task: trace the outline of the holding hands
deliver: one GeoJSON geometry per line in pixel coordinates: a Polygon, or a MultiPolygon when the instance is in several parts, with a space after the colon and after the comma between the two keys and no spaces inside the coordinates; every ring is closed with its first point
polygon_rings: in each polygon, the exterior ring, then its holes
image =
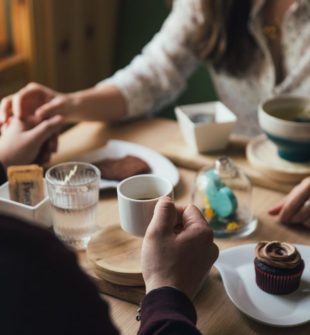
{"type": "Polygon", "coordinates": [[[43,163],[49,160],[51,153],[56,151],[57,147],[57,135],[63,124],[63,119],[60,115],[55,117],[45,120],[35,126],[31,127],[26,123],[15,117],[11,117],[1,128],[0,146],[0,162],[6,167],[11,165],[28,164],[33,163],[31,162],[43,163]]]}
{"type": "Polygon", "coordinates": [[[17,93],[2,99],[0,107],[0,124],[1,128],[0,149],[0,162],[6,167],[13,165],[35,163],[43,163],[49,160],[51,153],[55,152],[57,148],[57,136],[63,124],[63,117],[59,115],[46,116],[41,109],[56,99],[61,99],[56,92],[38,84],[29,84],[17,93]]]}
{"type": "Polygon", "coordinates": [[[65,95],[52,90],[52,89],[36,83],[30,83],[15,94],[2,99],[0,107],[0,125],[5,124],[13,115],[22,120],[27,120],[27,122],[31,122],[36,124],[46,119],[54,116],[58,114],[65,114],[66,108],[66,103],[65,95]]]}

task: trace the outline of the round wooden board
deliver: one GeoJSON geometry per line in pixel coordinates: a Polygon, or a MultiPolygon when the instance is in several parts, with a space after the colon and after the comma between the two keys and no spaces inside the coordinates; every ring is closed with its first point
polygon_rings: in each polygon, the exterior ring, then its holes
{"type": "Polygon", "coordinates": [[[105,227],[94,235],[88,245],[86,253],[91,265],[98,276],[106,280],[115,284],[129,286],[139,286],[144,285],[140,264],[140,255],[142,243],[142,239],[131,235],[123,231],[120,226],[116,225],[105,227]]]}
{"type": "Polygon", "coordinates": [[[276,146],[264,135],[260,135],[249,142],[246,150],[247,158],[252,165],[265,175],[277,181],[289,183],[295,183],[301,181],[305,177],[310,175],[310,161],[305,163],[298,163],[287,161],[278,156],[276,146]]]}

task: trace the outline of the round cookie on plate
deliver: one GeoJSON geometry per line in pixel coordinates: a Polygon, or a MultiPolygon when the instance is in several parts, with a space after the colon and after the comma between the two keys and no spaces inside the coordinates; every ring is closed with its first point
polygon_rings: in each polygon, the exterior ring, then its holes
{"type": "Polygon", "coordinates": [[[300,254],[296,248],[296,247],[289,243],[274,241],[270,242],[262,241],[256,245],[256,256],[254,261],[256,277],[256,283],[260,288],[268,293],[275,294],[288,294],[298,289],[300,282],[301,276],[305,266],[300,254]]]}

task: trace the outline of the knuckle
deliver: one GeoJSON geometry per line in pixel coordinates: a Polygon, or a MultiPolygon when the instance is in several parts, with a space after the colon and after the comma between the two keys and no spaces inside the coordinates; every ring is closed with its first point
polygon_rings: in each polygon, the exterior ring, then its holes
{"type": "Polygon", "coordinates": [[[1,103],[1,107],[5,108],[10,102],[12,98],[10,97],[4,97],[3,99],[2,97],[1,103]]]}
{"type": "Polygon", "coordinates": [[[66,96],[60,95],[59,95],[55,97],[53,101],[54,101],[54,103],[58,106],[63,106],[67,101],[65,97],[66,96]]]}
{"type": "Polygon", "coordinates": [[[35,89],[39,87],[39,84],[35,82],[31,82],[27,84],[26,87],[28,89],[35,89]]]}
{"type": "Polygon", "coordinates": [[[199,233],[201,237],[202,238],[207,242],[205,243],[209,243],[213,242],[213,237],[214,239],[212,228],[211,230],[207,224],[203,224],[205,225],[199,225],[199,233]]]}
{"type": "Polygon", "coordinates": [[[50,130],[52,128],[52,124],[47,120],[45,120],[41,122],[42,129],[44,129],[46,131],[50,130]]]}

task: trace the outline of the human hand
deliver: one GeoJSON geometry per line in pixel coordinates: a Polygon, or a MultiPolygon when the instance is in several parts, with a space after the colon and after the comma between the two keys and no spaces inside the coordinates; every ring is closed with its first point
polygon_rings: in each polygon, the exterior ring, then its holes
{"type": "Polygon", "coordinates": [[[46,119],[58,114],[65,115],[67,111],[68,100],[66,95],[52,90],[49,88],[36,83],[30,83],[15,94],[2,99],[0,106],[0,126],[6,123],[9,119],[13,115],[22,120],[36,124],[46,119]]]}
{"type": "Polygon", "coordinates": [[[279,219],[281,223],[288,224],[296,224],[298,223],[310,228],[310,177],[307,177],[299,184],[283,199],[274,207],[269,211],[269,215],[279,215],[279,219]]]}
{"type": "Polygon", "coordinates": [[[1,129],[0,146],[0,162],[6,167],[11,165],[28,164],[38,160],[41,162],[45,161],[50,157],[46,157],[46,153],[42,148],[48,149],[47,152],[49,156],[51,152],[56,150],[57,141],[55,139],[63,123],[63,118],[60,115],[43,121],[29,130],[29,125],[15,117],[11,117],[1,129]]]}
{"type": "Polygon", "coordinates": [[[155,208],[153,218],[146,232],[142,246],[142,254],[141,258],[142,270],[147,293],[154,289],[165,286],[170,286],[181,290],[192,300],[200,288],[208,272],[218,256],[218,248],[213,242],[213,234],[207,223],[201,214],[198,208],[192,205],[188,205],[185,209],[177,209],[171,199],[167,197],[159,200],[155,208]]]}

